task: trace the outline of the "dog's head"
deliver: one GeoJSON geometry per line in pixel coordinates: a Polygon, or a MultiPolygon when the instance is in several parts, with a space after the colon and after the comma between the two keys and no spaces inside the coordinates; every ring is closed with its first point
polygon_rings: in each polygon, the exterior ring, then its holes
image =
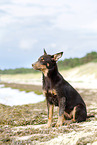
{"type": "Polygon", "coordinates": [[[35,70],[39,70],[43,72],[45,76],[46,74],[47,76],[47,74],[49,70],[50,69],[51,69],[56,65],[56,61],[60,58],[62,57],[63,52],[58,53],[53,55],[48,55],[45,50],[44,48],[44,55],[43,55],[39,58],[37,62],[33,63],[32,66],[35,70]]]}

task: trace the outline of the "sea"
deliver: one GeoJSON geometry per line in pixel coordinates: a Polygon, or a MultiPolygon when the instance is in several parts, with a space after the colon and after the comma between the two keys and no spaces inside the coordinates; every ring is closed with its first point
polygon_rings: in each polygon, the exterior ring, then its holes
{"type": "Polygon", "coordinates": [[[0,85],[0,104],[2,104],[12,106],[17,105],[32,104],[37,103],[45,100],[45,97],[42,95],[38,95],[33,92],[31,92],[19,91],[18,89],[6,88],[5,89],[4,85],[0,85]]]}

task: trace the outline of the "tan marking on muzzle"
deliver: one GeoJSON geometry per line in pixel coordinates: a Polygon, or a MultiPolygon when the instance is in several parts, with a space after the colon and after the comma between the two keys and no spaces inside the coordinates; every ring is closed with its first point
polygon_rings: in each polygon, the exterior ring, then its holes
{"type": "Polygon", "coordinates": [[[46,65],[42,65],[41,63],[37,61],[37,62],[33,64],[33,68],[36,70],[39,70],[43,72],[45,76],[47,76],[48,70],[46,67],[46,65]]]}

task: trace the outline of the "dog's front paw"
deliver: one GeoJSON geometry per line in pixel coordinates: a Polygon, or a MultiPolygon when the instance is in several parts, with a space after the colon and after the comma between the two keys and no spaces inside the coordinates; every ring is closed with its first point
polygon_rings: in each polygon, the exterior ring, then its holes
{"type": "Polygon", "coordinates": [[[55,126],[56,127],[62,126],[65,120],[64,117],[64,115],[61,116],[60,117],[59,115],[58,120],[55,126]]]}
{"type": "Polygon", "coordinates": [[[45,127],[46,128],[50,128],[51,126],[51,122],[48,122],[45,127]]]}
{"type": "Polygon", "coordinates": [[[58,121],[55,126],[55,127],[59,127],[62,126],[63,123],[58,121]]]}
{"type": "Polygon", "coordinates": [[[47,124],[46,123],[45,128],[50,128],[52,126],[47,124]]]}

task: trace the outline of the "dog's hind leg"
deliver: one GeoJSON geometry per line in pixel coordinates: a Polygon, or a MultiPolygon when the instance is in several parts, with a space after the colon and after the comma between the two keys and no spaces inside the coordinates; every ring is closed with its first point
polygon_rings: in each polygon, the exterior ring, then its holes
{"type": "Polygon", "coordinates": [[[72,122],[76,122],[76,116],[75,118],[76,114],[76,105],[74,108],[70,113],[69,115],[68,113],[64,111],[64,115],[67,120],[65,120],[64,125],[68,124],[66,125],[68,125],[72,123],[72,122]]]}
{"type": "Polygon", "coordinates": [[[72,111],[71,110],[70,117],[72,118],[72,122],[81,122],[86,120],[87,114],[85,107],[84,107],[81,105],[77,105],[77,107],[76,105],[72,111]]]}
{"type": "Polygon", "coordinates": [[[70,114],[73,118],[72,117],[72,122],[76,122],[76,106],[75,106],[71,114],[70,114]]]}
{"type": "Polygon", "coordinates": [[[64,116],[66,120],[70,120],[71,118],[70,114],[68,114],[68,113],[64,111],[64,116]]]}
{"type": "Polygon", "coordinates": [[[86,121],[87,115],[87,113],[86,108],[81,105],[78,105],[76,108],[76,121],[79,122],[86,121]]]}

